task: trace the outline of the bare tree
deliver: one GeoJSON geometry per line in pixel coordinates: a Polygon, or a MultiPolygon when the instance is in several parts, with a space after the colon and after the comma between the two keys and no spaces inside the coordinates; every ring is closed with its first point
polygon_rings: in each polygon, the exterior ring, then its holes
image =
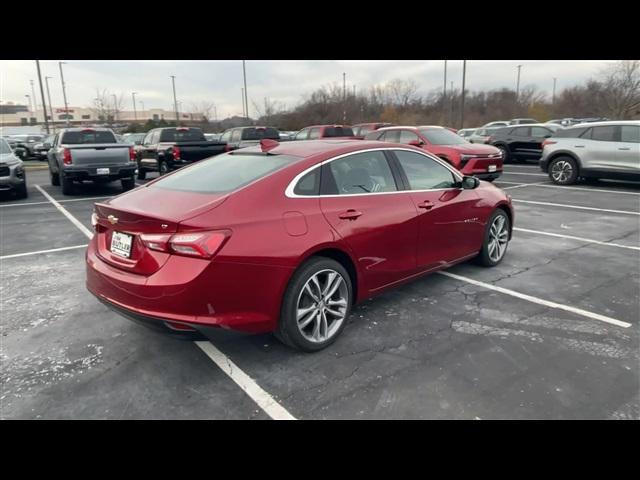
{"type": "Polygon", "coordinates": [[[123,100],[123,94],[115,95],[115,97],[106,89],[101,90],[97,88],[96,93],[91,110],[94,114],[101,122],[105,122],[111,124],[117,119],[118,112],[122,110],[123,100]]]}
{"type": "Polygon", "coordinates": [[[202,114],[205,120],[209,121],[212,117],[212,112],[215,107],[215,103],[211,102],[203,101],[199,103],[191,103],[191,111],[188,113],[195,114],[202,114]]]}
{"type": "Polygon", "coordinates": [[[601,98],[608,112],[608,115],[616,119],[626,119],[630,118],[640,110],[640,61],[636,60],[630,61],[618,61],[599,74],[602,80],[602,87],[601,98]]]}

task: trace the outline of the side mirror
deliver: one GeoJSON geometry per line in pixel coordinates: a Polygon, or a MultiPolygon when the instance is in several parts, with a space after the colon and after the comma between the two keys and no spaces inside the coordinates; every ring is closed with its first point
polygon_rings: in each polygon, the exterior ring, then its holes
{"type": "Polygon", "coordinates": [[[548,134],[543,137],[545,138],[549,138],[553,135],[550,134],[548,134]]]}
{"type": "Polygon", "coordinates": [[[480,184],[480,180],[476,177],[470,176],[464,176],[461,183],[461,187],[464,189],[473,189],[477,188],[480,184]]]}
{"type": "Polygon", "coordinates": [[[418,140],[411,140],[408,145],[414,146],[417,147],[421,147],[424,143],[422,141],[418,140]]]}
{"type": "Polygon", "coordinates": [[[43,143],[43,148],[48,149],[52,148],[51,147],[51,144],[47,142],[43,143]]]}

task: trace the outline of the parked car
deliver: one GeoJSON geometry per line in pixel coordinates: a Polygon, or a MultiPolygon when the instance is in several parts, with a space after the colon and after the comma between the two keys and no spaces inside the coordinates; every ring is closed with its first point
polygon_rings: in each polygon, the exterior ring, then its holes
{"type": "Polygon", "coordinates": [[[279,141],[289,141],[293,140],[294,137],[297,132],[287,131],[279,131],[279,141]]]}
{"type": "Polygon", "coordinates": [[[504,126],[508,126],[510,122],[506,121],[492,121],[482,126],[481,128],[498,127],[504,126]]]}
{"type": "Polygon", "coordinates": [[[248,127],[238,127],[225,130],[220,139],[221,142],[225,142],[228,146],[228,150],[243,148],[256,145],[263,139],[269,139],[278,141],[280,137],[279,131],[275,128],[262,126],[250,126],[248,127]]]}
{"type": "Polygon", "coordinates": [[[532,124],[537,124],[541,123],[534,119],[530,118],[516,118],[509,121],[509,125],[513,125],[532,124]]]}
{"type": "Polygon", "coordinates": [[[92,181],[98,183],[103,183],[120,180],[124,191],[132,189],[135,184],[134,176],[136,168],[134,148],[130,145],[119,143],[113,131],[107,128],[71,128],[62,130],[55,135],[51,149],[47,152],[51,185],[62,186],[62,192],[66,195],[72,194],[74,189],[74,182],[92,181]]]}
{"type": "Polygon", "coordinates": [[[551,126],[543,124],[502,127],[495,130],[486,143],[494,146],[502,151],[504,162],[514,161],[519,162],[530,160],[538,160],[542,154],[542,144],[544,140],[550,137],[555,133],[551,126]]]}
{"type": "Polygon", "coordinates": [[[318,125],[314,126],[305,127],[296,134],[294,140],[310,140],[342,137],[355,138],[354,133],[351,127],[346,125],[318,125]]]}
{"type": "Polygon", "coordinates": [[[542,171],[548,173],[552,182],[561,185],[568,185],[576,182],[579,178],[632,180],[640,181],[640,121],[611,121],[577,125],[557,132],[554,136],[544,141],[542,156],[539,163],[542,171]]]}
{"type": "Polygon", "coordinates": [[[26,181],[26,174],[24,169],[22,160],[16,156],[5,138],[0,138],[0,191],[13,191],[18,198],[26,198],[28,195],[26,181]]]}
{"type": "Polygon", "coordinates": [[[492,181],[499,177],[502,173],[503,162],[501,151],[493,146],[472,144],[444,127],[436,126],[423,126],[419,127],[405,126],[396,126],[381,129],[366,136],[364,140],[374,140],[411,145],[425,150],[437,156],[456,168],[465,175],[473,175],[485,180],[492,181]]]}
{"type": "Polygon", "coordinates": [[[579,121],[579,120],[571,118],[566,118],[562,119],[555,119],[544,122],[547,124],[554,124],[559,125],[563,127],[566,127],[580,123],[583,123],[579,121]]]}
{"type": "Polygon", "coordinates": [[[486,128],[482,127],[475,130],[472,135],[467,138],[470,143],[481,144],[485,144],[490,137],[491,133],[495,131],[501,127],[490,127],[486,128]]]}
{"type": "Polygon", "coordinates": [[[147,133],[126,133],[122,135],[123,142],[135,145],[140,145],[145,137],[147,133]]]}
{"type": "Polygon", "coordinates": [[[148,171],[158,171],[161,176],[181,167],[221,153],[226,151],[227,145],[222,141],[207,141],[201,129],[184,127],[152,128],[146,135],[141,145],[135,147],[138,170],[138,179],[145,179],[148,171]]]}
{"type": "Polygon", "coordinates": [[[204,135],[206,140],[209,141],[219,141],[222,134],[220,133],[205,133],[204,135]]]}
{"type": "Polygon", "coordinates": [[[45,137],[42,141],[34,144],[33,150],[35,158],[41,161],[47,161],[47,153],[51,146],[53,142],[55,135],[50,135],[45,137]]]}
{"type": "Polygon", "coordinates": [[[474,133],[477,129],[478,128],[464,128],[466,129],[462,129],[458,130],[457,134],[463,138],[467,139],[468,140],[474,133]]]}
{"type": "Polygon", "coordinates": [[[28,159],[33,157],[35,153],[34,148],[35,144],[40,142],[44,139],[44,135],[36,134],[20,134],[18,135],[12,135],[11,138],[15,143],[11,145],[16,155],[20,157],[24,160],[28,159]]]}
{"type": "Polygon", "coordinates": [[[392,123],[378,122],[376,123],[363,123],[354,125],[351,127],[353,131],[355,137],[359,138],[364,139],[365,135],[371,132],[387,126],[392,126],[392,123]]]}
{"type": "Polygon", "coordinates": [[[205,160],[120,196],[96,204],[92,220],[96,233],[89,243],[86,256],[87,289],[114,312],[161,330],[190,337],[219,327],[254,333],[273,332],[286,344],[305,351],[317,351],[330,345],[342,333],[353,305],[417,277],[474,258],[487,268],[499,264],[505,255],[512,232],[514,214],[511,199],[504,191],[473,177],[465,177],[447,163],[421,149],[403,145],[358,140],[339,142],[314,141],[281,143],[264,139],[259,146],[233,151],[205,160]]]}

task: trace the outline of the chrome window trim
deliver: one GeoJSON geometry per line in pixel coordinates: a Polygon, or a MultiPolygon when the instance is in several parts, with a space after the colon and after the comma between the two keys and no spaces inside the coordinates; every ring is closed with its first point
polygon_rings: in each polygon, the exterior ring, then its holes
{"type": "Polygon", "coordinates": [[[300,179],[315,169],[320,168],[324,165],[339,159],[352,155],[376,151],[396,151],[398,150],[412,152],[426,157],[435,161],[446,168],[453,174],[454,178],[461,182],[463,176],[451,166],[436,156],[420,151],[414,149],[399,147],[378,147],[342,154],[325,160],[306,169],[294,177],[290,182],[285,190],[285,196],[289,198],[325,198],[348,197],[375,195],[398,194],[417,192],[423,192],[453,190],[461,189],[454,187],[446,188],[415,190],[398,190],[387,192],[376,192],[351,194],[311,195],[299,195],[294,193],[295,188],[300,179]]]}

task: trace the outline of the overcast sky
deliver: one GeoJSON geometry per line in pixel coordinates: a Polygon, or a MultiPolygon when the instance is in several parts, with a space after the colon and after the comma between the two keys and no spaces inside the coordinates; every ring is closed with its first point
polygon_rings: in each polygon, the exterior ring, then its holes
{"type": "MultiPolygon", "coordinates": [[[[92,106],[97,88],[124,95],[123,109],[132,110],[131,92],[137,92],[136,99],[144,102],[145,108],[161,108],[172,110],[173,101],[170,75],[175,75],[177,98],[182,104],[181,111],[193,111],[193,105],[204,101],[216,103],[218,118],[241,114],[242,61],[69,61],[63,66],[69,106],[92,106]]],[[[342,84],[342,72],[346,73],[348,88],[352,89],[355,83],[357,91],[397,78],[417,81],[422,95],[443,86],[444,61],[246,61],[250,115],[256,115],[253,102],[261,104],[265,96],[290,108],[302,100],[305,95],[324,85],[342,84]]],[[[532,85],[551,94],[554,76],[557,80],[557,90],[579,84],[596,75],[610,62],[605,61],[484,61],[467,61],[466,88],[471,91],[506,87],[515,88],[518,65],[522,65],[521,88],[532,85]]],[[[34,80],[38,105],[41,104],[35,61],[13,61],[0,61],[0,100],[25,103],[27,94],[31,95],[30,80],[34,80]]],[[[64,105],[57,61],[41,61],[42,76],[49,76],[52,102],[56,107],[64,105]]],[[[454,81],[454,88],[461,88],[462,60],[449,60],[447,82],[454,81]]]]}

